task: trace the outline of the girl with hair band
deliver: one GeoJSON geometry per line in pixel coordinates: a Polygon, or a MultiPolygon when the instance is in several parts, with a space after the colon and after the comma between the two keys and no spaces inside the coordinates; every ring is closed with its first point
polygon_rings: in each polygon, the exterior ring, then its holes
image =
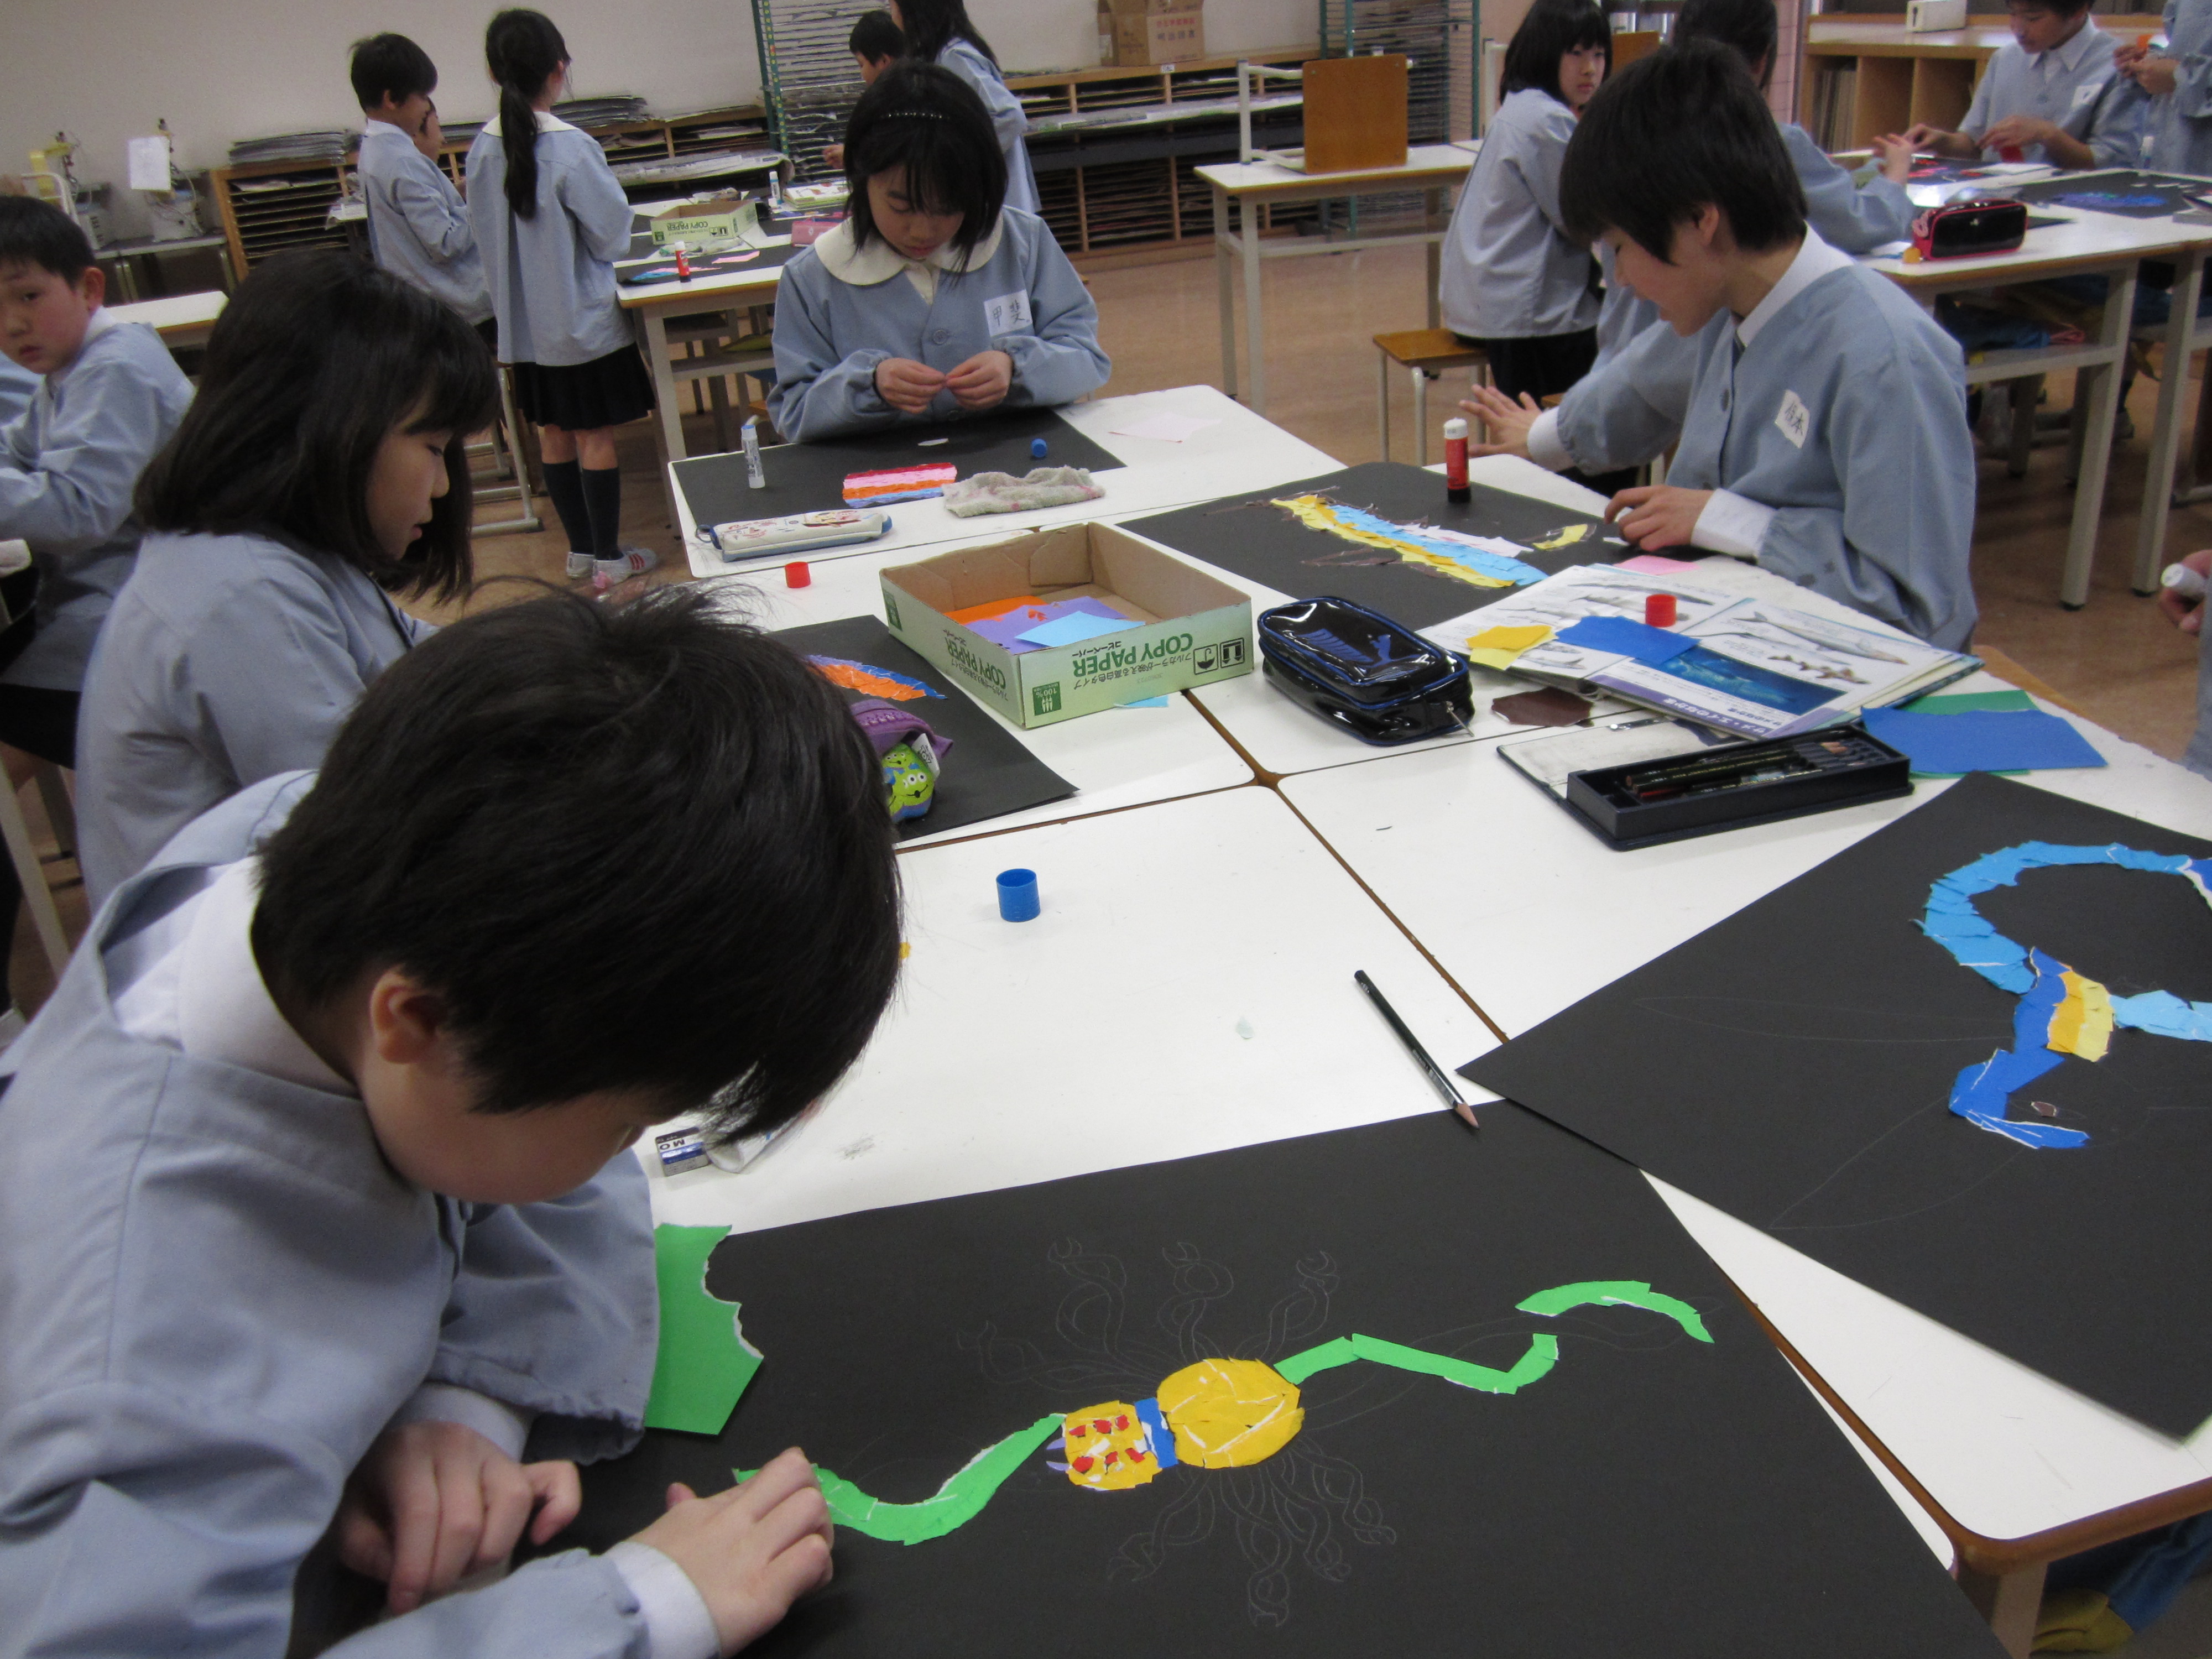
{"type": "Polygon", "coordinates": [[[1029,123],[1019,100],[1007,87],[994,52],[969,20],[963,0],[886,0],[887,9],[904,34],[908,55],[951,70],[966,82],[981,101],[1006,160],[1005,204],[1034,214],[1042,210],[1024,138],[1029,123]]]}
{"type": "Polygon", "coordinates": [[[1005,202],[1006,165],[982,104],[952,71],[909,58],[892,65],[864,92],[849,120],[844,146],[851,205],[847,221],[790,260],[781,278],[773,339],[777,379],[769,405],[778,431],[794,442],[909,422],[954,418],[1000,406],[1053,406],[1068,403],[1103,384],[1112,366],[1097,342],[1097,307],[1042,221],[1005,202]]]}
{"type": "Polygon", "coordinates": [[[500,90],[499,113],[473,141],[465,167],[469,210],[498,325],[500,360],[512,366],[516,404],[539,427],[546,488],[569,539],[567,574],[591,578],[600,590],[655,566],[653,552],[619,544],[621,489],[613,428],[645,417],[653,407],[653,385],[618,300],[612,262],[629,250],[634,213],[596,140],[550,113],[565,86],[570,58],[559,29],[538,11],[514,8],[495,14],[486,30],[486,63],[500,90]]]}
{"type": "Polygon", "coordinates": [[[1587,246],[1565,234],[1559,203],[1559,178],[1577,116],[1609,71],[1611,38],[1605,15],[1592,0],[1536,0],[1507,46],[1501,101],[1458,202],[1444,246],[1440,285],[1442,313],[1453,332],[1486,349],[1492,380],[1508,398],[1562,394],[1587,372],[1595,356],[1599,303],[1595,266],[1587,246]]]}
{"type": "Polygon", "coordinates": [[[392,597],[453,600],[470,587],[472,505],[464,441],[496,416],[495,368],[472,327],[434,296],[345,253],[288,253],[264,263],[240,288],[211,333],[198,392],[175,434],[139,480],[136,508],[147,530],[134,573],[113,605],[88,667],[80,721],[77,806],[81,866],[94,908],[198,815],[262,778],[313,766],[366,686],[429,631],[392,597]]]}

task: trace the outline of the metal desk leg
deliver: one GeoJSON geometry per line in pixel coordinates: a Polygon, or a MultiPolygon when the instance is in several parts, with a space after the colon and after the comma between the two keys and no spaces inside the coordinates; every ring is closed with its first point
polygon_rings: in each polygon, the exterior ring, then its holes
{"type": "Polygon", "coordinates": [[[681,522],[667,465],[687,456],[683,433],[678,386],[670,361],[665,319],[658,307],[647,307],[642,309],[647,362],[653,384],[663,449],[661,473],[671,529],[681,522]]]}
{"type": "Polygon", "coordinates": [[[2136,283],[2135,267],[2131,264],[2112,276],[2097,343],[2112,351],[2112,360],[2081,372],[2089,374],[2088,414],[2076,500],[2060,596],[2063,607],[2078,610],[2087,603],[2108,468],[2119,386],[2136,283]]]}
{"type": "Polygon", "coordinates": [[[1378,454],[1380,459],[1386,462],[1390,459],[1390,392],[1389,371],[1391,362],[1388,355],[1377,349],[1378,454]]]}
{"type": "Polygon", "coordinates": [[[2188,384],[2189,345],[2203,285],[2206,254],[2201,249],[2185,258],[2172,295],[2172,307],[2166,336],[2157,410],[2151,438],[2150,453],[2131,586],[2140,595],[2156,592],[2171,507],[2183,398],[2188,384]]]}
{"type": "Polygon", "coordinates": [[[2033,1648],[2046,1570],[2042,1563],[2000,1576],[1991,1576],[1962,1564],[1958,1573],[1959,1586],[1988,1621],[2002,1646],[2016,1659],[2027,1659],[2033,1648]]]}
{"type": "Polygon", "coordinates": [[[1257,228],[1257,209],[1248,197],[1240,202],[1240,224],[1245,291],[1247,368],[1250,388],[1249,404],[1255,413],[1264,416],[1266,410],[1266,380],[1262,313],[1261,240],[1257,228]]]}
{"type": "Polygon", "coordinates": [[[1222,377],[1224,393],[1234,399],[1238,386],[1234,307],[1233,240],[1230,233],[1228,193],[1218,185],[1212,185],[1212,193],[1218,292],[1218,308],[1221,337],[1222,377]]]}
{"type": "MultiPolygon", "coordinates": [[[[1431,329],[1441,327],[1440,293],[1442,240],[1431,240],[1425,242],[1427,308],[1427,326],[1431,329]]],[[[1437,189],[1426,192],[1425,223],[1433,230],[1443,192],[1437,189]]]]}

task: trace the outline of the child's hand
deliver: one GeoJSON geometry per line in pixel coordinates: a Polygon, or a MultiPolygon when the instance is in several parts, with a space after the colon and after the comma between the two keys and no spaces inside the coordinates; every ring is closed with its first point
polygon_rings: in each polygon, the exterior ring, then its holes
{"type": "Polygon", "coordinates": [[[891,358],[878,363],[874,373],[874,383],[879,396],[893,408],[907,414],[924,413],[937,392],[945,386],[947,377],[938,370],[910,359],[891,358]]]}
{"type": "Polygon", "coordinates": [[[2179,64],[2176,59],[2146,56],[2133,63],[2128,70],[2145,92],[2154,96],[2171,94],[2176,88],[2179,64]]]}
{"type": "Polygon", "coordinates": [[[2126,73],[2148,56],[2149,51],[2148,45],[2130,41],[2118,45],[2112,54],[2115,66],[2122,72],[2126,73]]]}
{"type": "Polygon", "coordinates": [[[667,1512],[635,1538],[675,1560],[697,1589],[711,1613],[726,1656],[744,1647],[778,1623],[796,1599],[830,1581],[834,1530],[816,1475],[802,1451],[787,1449],[741,1485],[702,1500],[680,1483],[669,1487],[667,1512]]]}
{"type": "MultiPolygon", "coordinates": [[[[2185,635],[2196,635],[2201,633],[2204,618],[2204,600],[2187,599],[2173,589],[2162,587],[2157,597],[2158,607],[2169,621],[2185,635]]],[[[2179,562],[2203,575],[2212,577],[2212,550],[2203,550],[2189,555],[2179,562]]]]}
{"type": "Polygon", "coordinates": [[[1618,492],[1609,501],[1604,516],[1609,524],[1617,520],[1624,538],[1646,550],[1690,544],[1698,519],[1714,492],[1664,485],[1635,487],[1618,492]]]}
{"type": "Polygon", "coordinates": [[[1877,159],[1881,175],[1894,184],[1902,185],[1906,182],[1912,166],[1915,145],[1909,137],[1878,134],[1870,140],[1871,148],[1877,159]]]}
{"type": "Polygon", "coordinates": [[[822,154],[823,163],[830,167],[842,170],[844,165],[845,148],[842,144],[824,145],[822,154]]]}
{"type": "Polygon", "coordinates": [[[2025,149],[2030,145],[2048,143],[2054,137],[2062,136],[2062,131],[2054,123],[2032,116],[2014,114],[1996,123],[1983,134],[1983,146],[2001,150],[2009,148],[2025,149]]]}
{"type": "Polygon", "coordinates": [[[1013,362],[1007,352],[994,349],[980,353],[956,367],[945,378],[945,383],[963,408],[982,410],[996,406],[1005,399],[1011,387],[1013,362]]]}
{"type": "Polygon", "coordinates": [[[1516,404],[1491,386],[1477,385],[1471,387],[1471,398],[1461,400],[1459,408],[1485,422],[1492,441],[1470,444],[1469,453],[1480,456],[1506,454],[1528,459],[1528,434],[1542,412],[1535,400],[1524,392],[1516,404]]]}
{"type": "Polygon", "coordinates": [[[1925,122],[1919,122],[1909,126],[1898,138],[1914,149],[1933,149],[1941,140],[1951,136],[1948,131],[1925,122]]]}
{"type": "Polygon", "coordinates": [[[393,1613],[406,1613],[476,1571],[507,1559],[535,1510],[532,1542],[544,1543],[574,1519],[581,1503],[576,1466],[562,1461],[520,1465],[472,1429],[453,1423],[425,1420],[410,1423],[382,1433],[349,1480],[336,1518],[341,1559],[349,1568],[388,1583],[388,1602],[393,1613]]]}

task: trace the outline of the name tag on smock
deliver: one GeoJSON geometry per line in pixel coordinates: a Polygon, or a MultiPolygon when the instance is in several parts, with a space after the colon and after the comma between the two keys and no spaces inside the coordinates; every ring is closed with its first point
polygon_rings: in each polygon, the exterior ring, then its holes
{"type": "Polygon", "coordinates": [[[1023,290],[985,300],[984,304],[988,332],[994,337],[1025,331],[1033,325],[1028,295],[1023,290]]]}
{"type": "Polygon", "coordinates": [[[2094,100],[2103,89],[2105,83],[2101,82],[2094,82],[2075,87],[2072,95],[2071,108],[2077,109],[2094,100]]]}
{"type": "Polygon", "coordinates": [[[1796,448],[1802,449],[1809,433],[1809,409],[1795,391],[1786,391],[1774,424],[1796,448]]]}

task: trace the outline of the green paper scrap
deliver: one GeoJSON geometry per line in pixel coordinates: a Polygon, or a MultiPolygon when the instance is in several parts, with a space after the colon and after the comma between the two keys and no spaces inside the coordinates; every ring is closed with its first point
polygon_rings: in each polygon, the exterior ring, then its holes
{"type": "Polygon", "coordinates": [[[1438,1377],[1466,1388],[1508,1395],[1545,1376],[1557,1363],[1559,1352],[1557,1339],[1547,1334],[1532,1335],[1528,1350],[1510,1370],[1503,1370],[1357,1334],[1322,1344],[1274,1364],[1273,1368],[1287,1381],[1298,1385],[1316,1372],[1360,1359],[1438,1377]]]}
{"type": "Polygon", "coordinates": [[[660,1315],[658,1352],[644,1421],[647,1427],[720,1435],[738,1401],[762,1364],[762,1354],[742,1337],[738,1305],[720,1300],[707,1292],[704,1281],[708,1257],[730,1231],[726,1227],[661,1225],[654,1230],[655,1265],[660,1315]]]}
{"type": "MultiPolygon", "coordinates": [[[[910,1545],[940,1537],[974,1519],[1001,1485],[1023,1462],[1062,1430],[1064,1416],[1054,1413],[978,1453],[969,1462],[946,1480],[933,1497],[911,1504],[891,1503],[871,1497],[819,1464],[814,1467],[835,1526],[856,1530],[879,1540],[910,1545]]],[[[735,1470],[740,1483],[758,1471],[735,1470]]]]}
{"type": "Polygon", "coordinates": [[[1684,1301],[1654,1291],[1648,1283],[1638,1281],[1583,1281],[1534,1293],[1518,1304],[1519,1310],[1551,1317],[1581,1305],[1629,1305],[1664,1315],[1675,1320],[1690,1336],[1706,1343],[1713,1341],[1696,1310],[1684,1301]]]}
{"type": "Polygon", "coordinates": [[[1902,706],[1910,712],[1933,714],[1952,714],[1975,712],[2033,712],[2036,707],[2032,697],[2023,690],[2010,689],[1994,692],[1928,694],[1902,706]]]}

